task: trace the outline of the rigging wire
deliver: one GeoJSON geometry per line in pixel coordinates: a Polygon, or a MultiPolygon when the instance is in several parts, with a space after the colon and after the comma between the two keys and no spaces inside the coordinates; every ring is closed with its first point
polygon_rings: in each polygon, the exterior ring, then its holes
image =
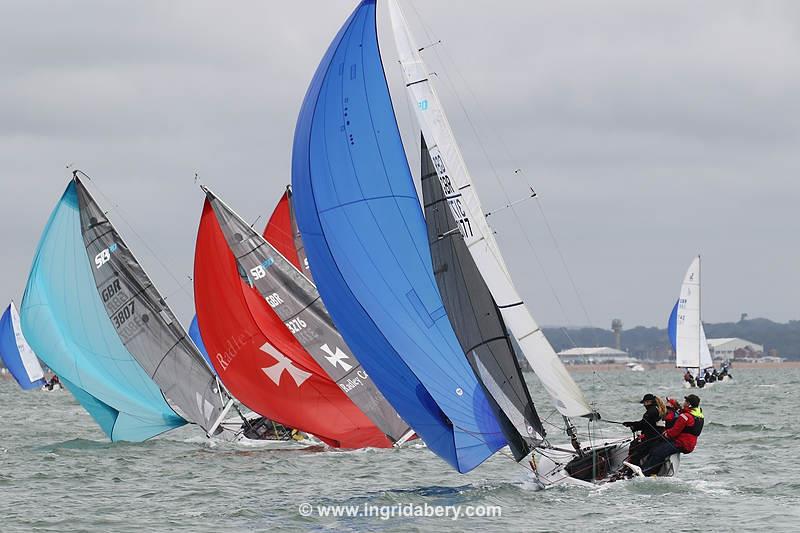
{"type": "MultiPolygon", "coordinates": [[[[112,198],[105,194],[94,179],[82,170],[76,169],[72,171],[75,176],[79,173],[88,179],[92,184],[94,188],[115,210],[115,216],[122,220],[133,234],[142,244],[155,259],[162,268],[175,282],[178,288],[170,293],[172,295],[182,291],[193,303],[193,296],[185,287],[186,283],[179,280],[160,258],[147,242],[136,230],[134,226],[127,220],[121,208],[112,198]]],[[[194,178],[197,179],[197,173],[194,178]]]]}
{"type": "MultiPolygon", "coordinates": [[[[447,84],[457,101],[499,186],[513,215],[516,223],[522,231],[526,241],[560,310],[567,324],[570,323],[565,308],[538,255],[528,233],[524,231],[522,220],[514,206],[517,202],[513,202],[494,164],[487,151],[485,144],[474,123],[458,91],[445,72],[443,79],[447,84]]],[[[541,215],[545,222],[545,226],[554,244],[561,262],[595,338],[595,344],[597,344],[597,337],[586,307],[569,268],[550,224],[542,207],[538,195],[533,194],[530,198],[535,198],[541,215]]],[[[479,113],[483,114],[477,99],[466,80],[444,46],[433,46],[433,50],[441,63],[451,65],[459,79],[459,86],[464,87],[472,98],[479,113]],[[442,54],[437,50],[442,47],[442,54]]],[[[440,44],[442,40],[435,40],[413,2],[409,1],[410,5],[421,25],[428,41],[440,44]]],[[[495,136],[499,141],[508,158],[511,159],[509,149],[501,136],[495,132],[495,136]]],[[[519,167],[514,173],[522,175],[529,188],[533,188],[519,167]]],[[[576,347],[574,339],[566,332],[566,327],[561,327],[572,345],[576,347]]]]}

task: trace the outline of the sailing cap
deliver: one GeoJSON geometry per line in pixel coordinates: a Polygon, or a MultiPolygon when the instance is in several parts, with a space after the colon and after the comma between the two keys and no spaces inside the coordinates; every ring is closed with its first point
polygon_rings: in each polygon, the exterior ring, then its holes
{"type": "Polygon", "coordinates": [[[656,401],[656,397],[652,394],[648,393],[649,394],[645,394],[642,399],[639,403],[643,403],[647,401],[656,401]]]}
{"type": "Polygon", "coordinates": [[[698,407],[700,404],[700,399],[697,395],[691,394],[687,396],[685,396],[685,400],[693,407],[698,407]]]}

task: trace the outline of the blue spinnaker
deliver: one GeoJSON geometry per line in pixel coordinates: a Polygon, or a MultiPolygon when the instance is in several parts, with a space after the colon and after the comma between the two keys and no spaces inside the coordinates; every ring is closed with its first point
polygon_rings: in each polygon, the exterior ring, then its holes
{"type": "MultiPolygon", "coordinates": [[[[28,360],[26,364],[20,351],[20,339],[24,346],[24,340],[18,338],[22,331],[16,331],[14,322],[17,320],[15,312],[12,308],[13,304],[10,304],[0,319],[0,358],[22,389],[26,390],[40,388],[45,384],[42,373],[42,369],[34,354],[26,346],[28,360]]],[[[17,329],[20,324],[16,323],[17,329]]]]}
{"type": "Polygon", "coordinates": [[[467,361],[450,324],[434,279],[425,223],[399,133],[378,48],[374,0],[366,0],[359,5],[337,35],[320,64],[307,93],[297,123],[293,148],[292,181],[297,221],[305,243],[309,263],[320,292],[340,333],[386,398],[432,450],[460,472],[469,472],[506,443],[483,391],[467,361]]]}
{"type": "Polygon", "coordinates": [[[216,374],[217,374],[216,370],[210,360],[209,356],[202,339],[196,313],[190,324],[188,331],[189,335],[196,346],[207,362],[211,370],[216,374]]]}
{"type": "Polygon", "coordinates": [[[112,441],[141,441],[187,423],[167,403],[160,390],[126,349],[110,320],[97,291],[81,230],[79,208],[75,182],[71,181],[47,223],[34,259],[21,308],[22,328],[29,343],[45,363],[58,375],[80,403],[92,416],[112,441]]]}
{"type": "Polygon", "coordinates": [[[676,339],[677,327],[677,316],[678,306],[679,302],[676,301],[676,303],[671,312],[668,321],[668,335],[673,351],[677,349],[676,339]]]}

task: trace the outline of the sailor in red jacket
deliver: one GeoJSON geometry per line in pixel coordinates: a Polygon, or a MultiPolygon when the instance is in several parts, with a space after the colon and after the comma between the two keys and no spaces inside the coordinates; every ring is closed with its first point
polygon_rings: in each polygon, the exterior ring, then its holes
{"type": "Polygon", "coordinates": [[[667,458],[675,453],[691,453],[694,449],[704,424],[704,418],[700,404],[700,398],[693,394],[686,396],[680,413],[672,426],[663,433],[664,441],[654,446],[643,466],[643,472],[647,475],[654,475],[667,458]]]}

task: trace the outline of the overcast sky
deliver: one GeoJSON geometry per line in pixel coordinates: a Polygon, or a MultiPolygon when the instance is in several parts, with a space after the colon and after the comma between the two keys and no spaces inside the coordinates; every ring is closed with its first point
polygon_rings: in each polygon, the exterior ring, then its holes
{"type": "MultiPolygon", "coordinates": [[[[620,317],[626,325],[664,326],[692,256],[702,254],[704,321],[736,321],[742,312],[781,321],[800,318],[800,147],[800,2],[781,2],[604,2],[472,1],[468,2],[400,0],[420,46],[442,39],[424,52],[487,211],[504,205],[503,188],[512,200],[524,199],[529,183],[540,195],[489,217],[518,286],[540,324],[609,326],[612,318],[620,317]],[[558,250],[566,261],[578,293],[565,273],[558,250]]],[[[330,41],[355,5],[355,0],[201,2],[197,1],[141,2],[6,0],[0,4],[0,216],[1,226],[0,300],[20,299],[34,250],[48,215],[62,193],[72,165],[93,176],[97,198],[181,318],[187,322],[192,312],[191,274],[196,230],[203,197],[194,183],[195,172],[243,216],[262,225],[289,180],[293,128],[307,84],[330,41]]],[[[392,36],[384,23],[380,36],[396,106],[412,162],[416,136],[399,79],[392,36]]]]}

